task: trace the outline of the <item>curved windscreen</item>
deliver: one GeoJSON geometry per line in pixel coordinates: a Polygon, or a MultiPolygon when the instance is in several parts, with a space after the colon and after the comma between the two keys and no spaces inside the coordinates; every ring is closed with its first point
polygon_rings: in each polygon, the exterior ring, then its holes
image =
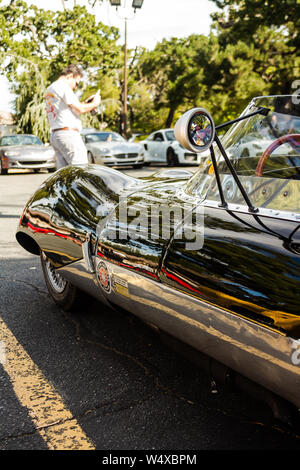
{"type": "Polygon", "coordinates": [[[176,139],[174,132],[174,130],[169,130],[165,132],[166,138],[169,141],[175,141],[176,139]]]}
{"type": "MultiPolygon", "coordinates": [[[[284,179],[289,178],[299,179],[300,175],[300,104],[295,96],[282,96],[278,97],[255,98],[250,105],[245,110],[244,114],[250,113],[261,107],[266,108],[270,110],[267,116],[257,115],[249,118],[238,123],[229,130],[224,139],[223,144],[227,154],[230,158],[233,165],[238,174],[256,175],[260,176],[282,178],[284,179]]],[[[223,163],[220,159],[220,170],[224,171],[223,163]]]]}
{"type": "MultiPolygon", "coordinates": [[[[241,121],[231,126],[221,141],[228,157],[253,205],[300,212],[300,97],[293,96],[256,97],[245,110],[242,115],[250,114],[262,107],[270,111],[265,115],[258,114],[241,121]]],[[[226,202],[243,203],[243,198],[224,158],[216,145],[214,145],[218,169],[226,202]]],[[[205,190],[207,199],[219,200],[219,194],[212,165],[208,158],[208,164],[196,173],[189,184],[189,188],[201,193],[205,190]]]]}
{"type": "Polygon", "coordinates": [[[122,142],[126,141],[120,134],[111,132],[93,132],[85,135],[85,139],[86,143],[107,142],[105,143],[114,142],[122,142]]]}
{"type": "Polygon", "coordinates": [[[25,145],[43,145],[42,141],[37,137],[33,135],[6,135],[8,136],[3,136],[0,140],[0,146],[6,146],[25,145]]]}

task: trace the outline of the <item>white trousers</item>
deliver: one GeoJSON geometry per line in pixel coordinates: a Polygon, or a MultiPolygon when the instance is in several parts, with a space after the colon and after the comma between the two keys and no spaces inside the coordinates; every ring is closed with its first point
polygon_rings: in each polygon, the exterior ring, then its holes
{"type": "Polygon", "coordinates": [[[57,169],[63,168],[68,165],[86,164],[88,163],[87,152],[85,145],[83,141],[79,132],[70,130],[62,130],[53,132],[50,137],[50,142],[55,151],[56,156],[57,160],[57,169]]]}

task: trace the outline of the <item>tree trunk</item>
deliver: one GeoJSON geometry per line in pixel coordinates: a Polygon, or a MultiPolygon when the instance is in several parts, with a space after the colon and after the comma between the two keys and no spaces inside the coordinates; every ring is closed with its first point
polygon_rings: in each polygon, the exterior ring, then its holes
{"type": "Polygon", "coordinates": [[[170,128],[171,127],[175,112],[176,108],[175,107],[171,107],[169,110],[168,116],[166,122],[166,128],[170,128]]]}

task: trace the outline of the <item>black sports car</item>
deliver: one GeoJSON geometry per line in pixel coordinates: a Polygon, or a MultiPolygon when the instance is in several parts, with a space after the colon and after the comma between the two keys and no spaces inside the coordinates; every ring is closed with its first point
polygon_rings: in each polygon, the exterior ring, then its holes
{"type": "MultiPolygon", "coordinates": [[[[300,179],[300,99],[294,96],[256,97],[237,120],[217,126],[208,112],[198,107],[184,114],[175,126],[176,139],[191,152],[207,152],[207,162],[194,174],[181,170],[166,170],[146,178],[134,178],[112,169],[95,165],[71,166],[58,171],[43,183],[28,202],[22,215],[16,235],[18,241],[27,251],[40,256],[47,286],[54,300],[65,309],[71,309],[82,294],[87,292],[101,301],[133,313],[163,332],[185,344],[203,358],[209,357],[210,374],[236,382],[249,381],[260,385],[273,397],[279,397],[299,409],[300,401],[300,179]],[[239,141],[251,142],[248,154],[238,151],[239,141]],[[228,127],[226,135],[220,140],[218,132],[228,127]]],[[[279,412],[277,399],[275,409],[279,412]]]]}

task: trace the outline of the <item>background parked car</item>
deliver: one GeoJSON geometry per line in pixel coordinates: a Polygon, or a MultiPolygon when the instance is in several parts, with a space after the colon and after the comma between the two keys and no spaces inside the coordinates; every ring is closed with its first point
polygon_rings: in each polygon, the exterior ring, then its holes
{"type": "Polygon", "coordinates": [[[140,151],[142,147],[138,144],[129,142],[119,134],[115,132],[94,132],[89,133],[85,132],[82,136],[88,151],[88,159],[90,163],[103,164],[109,166],[125,166],[142,167],[144,159],[140,151]]]}
{"type": "Polygon", "coordinates": [[[161,129],[149,135],[145,140],[141,142],[144,156],[144,164],[149,164],[152,162],[157,162],[166,163],[170,166],[173,166],[181,164],[200,164],[201,156],[189,151],[182,147],[176,139],[173,129],[161,129]]]}
{"type": "MultiPolygon", "coordinates": [[[[260,156],[265,149],[271,144],[274,139],[258,137],[254,135],[247,135],[239,140],[239,142],[228,149],[228,153],[233,157],[237,158],[242,157],[253,157],[260,156]]],[[[277,154],[288,154],[290,151],[290,144],[286,143],[272,153],[277,154]]]]}
{"type": "Polygon", "coordinates": [[[22,134],[14,134],[12,135],[6,135],[0,138],[0,174],[7,174],[9,169],[30,169],[36,172],[42,169],[46,169],[49,171],[56,171],[56,161],[54,149],[48,144],[44,144],[36,135],[22,134]]]}

